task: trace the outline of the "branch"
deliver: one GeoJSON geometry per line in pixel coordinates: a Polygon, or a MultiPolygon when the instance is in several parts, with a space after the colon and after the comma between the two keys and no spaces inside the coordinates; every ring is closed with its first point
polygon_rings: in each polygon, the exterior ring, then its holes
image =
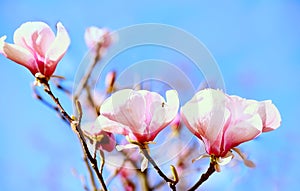
{"type": "Polygon", "coordinates": [[[68,124],[69,124],[69,123],[66,118],[65,118],[61,115],[58,107],[54,105],[53,105],[49,102],[43,98],[37,90],[35,85],[32,85],[33,95],[34,97],[40,101],[45,105],[51,109],[52,109],[57,112],[59,116],[62,120],[68,124]]]}
{"type": "Polygon", "coordinates": [[[210,165],[206,173],[202,174],[200,178],[196,184],[189,189],[187,190],[190,191],[195,191],[201,184],[207,180],[210,176],[211,175],[215,172],[215,164],[214,162],[210,162],[210,165]]]}
{"type": "Polygon", "coordinates": [[[55,97],[50,88],[48,81],[45,77],[41,77],[37,76],[37,81],[44,86],[44,90],[51,98],[55,103],[61,114],[69,123],[73,130],[77,135],[83,148],[84,154],[88,159],[90,161],[93,168],[96,174],[98,179],[102,186],[104,190],[104,191],[108,191],[104,181],[103,177],[98,168],[96,158],[93,158],[89,150],[84,137],[81,129],[80,126],[82,115],[82,110],[79,101],[76,101],[76,107],[78,112],[79,118],[78,116],[78,121],[74,118],[76,117],[71,117],[65,110],[60,103],[58,98],[55,97]]]}
{"type": "Polygon", "coordinates": [[[77,88],[75,93],[74,96],[74,100],[78,99],[80,96],[83,90],[86,86],[88,83],[88,81],[92,73],[92,72],[97,64],[98,62],[101,58],[100,50],[102,46],[101,47],[101,43],[99,43],[96,48],[95,52],[96,54],[94,58],[92,63],[88,69],[88,70],[79,83],[78,88],[77,88]]]}
{"type": "Polygon", "coordinates": [[[143,154],[153,166],[154,168],[157,172],[165,181],[165,182],[169,183],[169,187],[174,191],[176,191],[176,185],[178,182],[178,180],[174,180],[170,179],[163,173],[154,160],[149,154],[146,148],[142,145],[140,145],[140,148],[143,154]]]}
{"type": "Polygon", "coordinates": [[[97,191],[97,187],[95,181],[94,175],[91,168],[88,160],[86,156],[83,157],[83,158],[89,173],[90,178],[92,187],[93,187],[93,191],[97,191]]]}
{"type": "Polygon", "coordinates": [[[88,147],[85,141],[85,139],[83,135],[83,133],[80,127],[81,120],[82,116],[82,111],[81,106],[79,102],[80,101],[76,101],[76,107],[78,111],[79,118],[77,123],[74,124],[74,122],[70,125],[73,126],[73,129],[78,136],[83,148],[85,155],[89,160],[90,161],[93,168],[96,174],[98,179],[102,186],[104,190],[105,191],[107,191],[107,188],[102,175],[99,170],[97,163],[96,157],[93,157],[89,151],[88,147]]]}
{"type": "Polygon", "coordinates": [[[136,171],[140,180],[140,183],[143,191],[150,191],[155,190],[151,188],[148,181],[148,174],[147,169],[143,172],[141,172],[141,170],[134,161],[130,158],[128,156],[124,151],[120,151],[121,154],[125,157],[127,158],[123,161],[125,162],[127,161],[131,163],[131,164],[134,168],[135,170],[136,168],[136,171]]]}

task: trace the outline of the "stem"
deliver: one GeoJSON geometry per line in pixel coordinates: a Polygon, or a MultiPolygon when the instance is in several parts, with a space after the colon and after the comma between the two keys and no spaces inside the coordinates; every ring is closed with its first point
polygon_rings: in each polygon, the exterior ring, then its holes
{"type": "Polygon", "coordinates": [[[83,89],[85,88],[92,73],[92,72],[97,64],[97,63],[101,58],[100,50],[102,46],[101,47],[101,43],[100,42],[97,46],[96,50],[95,51],[96,54],[91,65],[90,66],[87,72],[86,73],[86,74],[81,80],[79,83],[78,88],[75,93],[74,96],[74,100],[78,99],[79,98],[81,94],[83,89]]]}
{"type": "Polygon", "coordinates": [[[149,154],[146,148],[141,145],[140,146],[141,150],[144,155],[153,166],[154,168],[157,172],[165,181],[165,182],[169,183],[169,187],[174,191],[176,191],[176,186],[177,182],[168,178],[161,170],[158,166],[154,160],[149,154]]]}
{"type": "Polygon", "coordinates": [[[196,184],[189,189],[187,190],[190,191],[194,191],[204,182],[215,172],[215,164],[214,162],[210,162],[210,165],[206,173],[202,174],[200,178],[196,184]]]}
{"type": "Polygon", "coordinates": [[[83,158],[89,173],[90,178],[92,187],[93,187],[93,191],[97,191],[97,187],[95,181],[94,175],[91,168],[88,160],[86,156],[83,157],[83,158]]]}
{"type": "Polygon", "coordinates": [[[105,163],[105,156],[103,151],[101,150],[99,151],[101,160],[100,172],[103,173],[103,171],[105,163]]]}
{"type": "Polygon", "coordinates": [[[138,172],[141,183],[141,186],[143,191],[151,191],[154,189],[150,188],[148,181],[148,171],[147,169],[143,172],[142,173],[139,169],[138,172]]]}
{"type": "Polygon", "coordinates": [[[71,126],[73,130],[77,135],[83,148],[84,154],[88,159],[90,161],[93,168],[96,174],[98,179],[104,190],[104,191],[108,191],[104,181],[103,177],[98,168],[96,158],[93,158],[89,150],[84,137],[81,129],[80,126],[82,114],[80,103],[77,100],[76,104],[79,115],[79,120],[77,121],[71,117],[70,116],[64,109],[59,101],[59,99],[55,97],[50,88],[50,86],[46,78],[38,78],[39,82],[44,86],[44,91],[50,96],[57,106],[60,111],[61,115],[68,121],[71,126]]]}
{"type": "Polygon", "coordinates": [[[68,124],[70,123],[60,114],[60,111],[58,107],[54,105],[53,105],[43,98],[38,91],[37,92],[36,86],[33,85],[32,88],[34,96],[34,97],[40,101],[45,105],[51,109],[52,109],[57,112],[59,116],[62,120],[68,124]]]}
{"type": "Polygon", "coordinates": [[[44,90],[51,98],[55,103],[61,114],[70,124],[73,122],[73,119],[69,116],[60,103],[58,98],[55,97],[50,88],[50,86],[48,82],[49,81],[44,81],[40,80],[41,82],[44,86],[44,90]]]}
{"type": "Polygon", "coordinates": [[[140,180],[140,184],[142,188],[143,191],[150,191],[154,190],[150,187],[148,180],[148,174],[147,169],[143,172],[141,172],[141,171],[135,162],[130,158],[128,156],[124,151],[120,151],[121,154],[125,157],[126,157],[125,162],[127,161],[131,163],[134,168],[136,169],[136,173],[137,173],[140,180]]]}

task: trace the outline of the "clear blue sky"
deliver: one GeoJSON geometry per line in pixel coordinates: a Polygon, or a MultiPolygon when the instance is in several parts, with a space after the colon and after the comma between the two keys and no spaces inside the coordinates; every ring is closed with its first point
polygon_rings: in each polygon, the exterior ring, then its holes
{"type": "MultiPolygon", "coordinates": [[[[299,174],[297,165],[300,155],[298,151],[300,140],[299,120],[300,74],[300,2],[296,0],[281,1],[277,0],[256,1],[174,1],[170,0],[162,1],[89,1],[47,1],[27,0],[29,1],[3,0],[0,3],[0,36],[7,35],[8,41],[12,42],[13,33],[23,22],[41,20],[47,22],[54,30],[56,22],[61,21],[68,30],[72,41],[69,50],[57,69],[57,73],[72,79],[80,62],[86,51],[83,35],[86,27],[93,25],[107,27],[114,30],[134,24],[147,23],[161,23],[176,26],[192,34],[201,40],[211,52],[219,65],[226,85],[226,89],[228,93],[259,100],[271,99],[277,105],[282,116],[282,127],[276,131],[263,135],[259,139],[241,146],[257,164],[257,168],[253,169],[244,168],[241,164],[234,168],[226,168],[223,172],[212,177],[205,185],[208,190],[272,190],[297,190],[299,182],[295,178],[299,174]],[[222,184],[216,184],[219,180],[222,184]]],[[[34,191],[67,190],[82,190],[80,181],[72,175],[71,171],[74,167],[78,172],[86,173],[81,158],[81,152],[75,135],[57,118],[55,114],[32,97],[30,84],[33,80],[32,75],[24,68],[0,56],[1,71],[0,80],[1,97],[0,102],[0,190],[30,190],[34,191]]],[[[71,112],[71,106],[65,98],[66,106],[71,112]]]]}

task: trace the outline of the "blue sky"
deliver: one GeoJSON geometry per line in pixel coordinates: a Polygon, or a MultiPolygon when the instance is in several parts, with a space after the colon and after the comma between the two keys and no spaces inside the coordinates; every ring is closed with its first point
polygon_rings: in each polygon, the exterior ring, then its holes
{"type": "MultiPolygon", "coordinates": [[[[212,54],[219,66],[225,83],[227,93],[258,100],[272,99],[282,114],[282,125],[278,130],[263,135],[258,140],[240,146],[257,163],[257,168],[253,169],[244,168],[241,164],[234,168],[227,167],[221,174],[216,174],[206,183],[204,188],[211,190],[259,190],[263,187],[268,190],[296,190],[298,182],[294,179],[298,174],[297,162],[300,156],[296,150],[300,145],[298,122],[300,89],[300,53],[300,2],[296,0],[276,1],[228,1],[224,2],[214,1],[138,1],[134,0],[126,1],[80,1],[76,3],[72,1],[44,1],[30,0],[26,1],[4,0],[0,2],[1,7],[0,18],[0,36],[8,35],[7,41],[12,42],[13,31],[26,21],[46,21],[54,30],[56,22],[61,21],[69,32],[72,41],[69,50],[57,68],[57,74],[63,75],[72,80],[79,64],[87,49],[83,37],[86,27],[93,25],[106,27],[115,30],[135,24],[150,23],[159,23],[171,25],[182,29],[192,34],[203,42],[212,54]],[[222,186],[218,186],[217,181],[222,182],[222,186]]],[[[30,84],[33,80],[32,75],[24,68],[0,56],[1,71],[0,80],[1,97],[0,102],[0,167],[1,171],[0,190],[82,190],[80,182],[71,172],[73,168],[80,172],[85,173],[84,165],[81,159],[81,153],[76,137],[55,114],[32,97],[30,84]]],[[[63,97],[64,104],[68,110],[73,110],[67,98],[63,97]]]]}

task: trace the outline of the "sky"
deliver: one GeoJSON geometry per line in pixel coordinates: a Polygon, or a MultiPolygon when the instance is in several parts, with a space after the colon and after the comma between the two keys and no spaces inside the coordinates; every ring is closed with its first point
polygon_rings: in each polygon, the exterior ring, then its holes
{"type": "MultiPolygon", "coordinates": [[[[249,169],[240,164],[234,167],[225,167],[221,173],[215,174],[204,184],[203,189],[208,190],[259,190],[263,188],[267,190],[296,190],[299,184],[295,178],[298,174],[297,162],[300,156],[297,149],[300,145],[298,122],[300,103],[298,99],[300,95],[300,53],[300,2],[296,0],[234,1],[167,1],[139,1],[135,0],[121,1],[72,1],[2,0],[0,16],[0,36],[7,35],[7,42],[12,42],[13,32],[23,23],[29,21],[45,21],[54,31],[56,22],[61,21],[68,31],[71,39],[71,44],[65,56],[57,68],[56,73],[65,76],[71,83],[87,51],[83,37],[85,29],[90,26],[106,27],[113,31],[136,24],[153,23],[169,25],[185,31],[200,40],[209,51],[219,67],[228,94],[232,94],[251,99],[260,100],[272,100],[279,110],[282,117],[282,125],[278,130],[264,134],[258,139],[240,146],[258,166],[254,169],[249,169]]],[[[53,111],[43,105],[33,97],[31,85],[34,79],[30,72],[0,55],[0,64],[2,68],[0,72],[0,107],[0,190],[30,190],[37,191],[60,190],[83,190],[79,179],[74,175],[74,171],[85,174],[85,169],[80,148],[76,137],[57,116],[53,111]]],[[[130,49],[128,59],[123,62],[119,58],[119,64],[112,65],[119,73],[132,62],[136,62],[145,58],[162,59],[174,63],[179,67],[183,67],[185,59],[175,53],[162,54],[165,50],[156,49],[152,55],[145,47],[130,49]]],[[[189,77],[195,86],[203,80],[203,76],[190,73],[189,77]]],[[[72,112],[72,106],[65,95],[56,92],[61,98],[68,111],[72,112]]]]}

